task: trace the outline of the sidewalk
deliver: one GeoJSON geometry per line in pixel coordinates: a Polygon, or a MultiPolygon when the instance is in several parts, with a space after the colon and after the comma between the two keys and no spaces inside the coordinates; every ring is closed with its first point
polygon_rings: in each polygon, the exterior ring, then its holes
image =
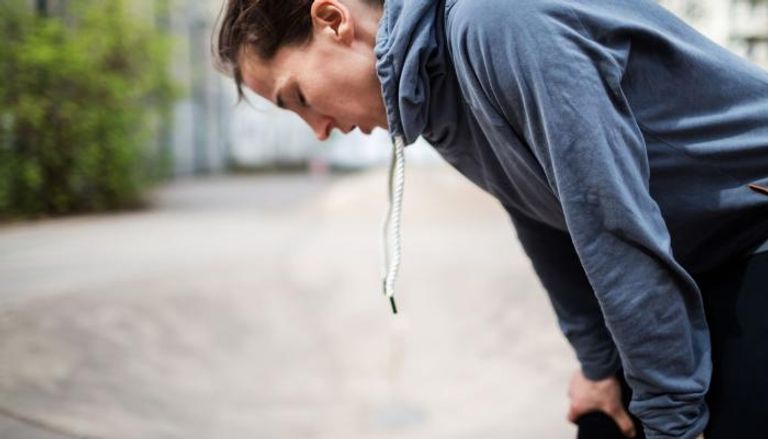
{"type": "Polygon", "coordinates": [[[567,380],[577,363],[555,325],[554,316],[501,208],[451,170],[408,168],[403,227],[403,263],[398,289],[399,316],[393,317],[380,291],[380,225],[385,209],[386,178],[383,171],[332,178],[298,176],[221,178],[176,184],[158,193],[158,208],[146,212],[67,219],[0,228],[0,438],[61,439],[65,437],[191,439],[227,438],[440,439],[573,438],[575,431],[565,420],[567,380]],[[50,431],[31,426],[24,420],[33,420],[50,431]]]}

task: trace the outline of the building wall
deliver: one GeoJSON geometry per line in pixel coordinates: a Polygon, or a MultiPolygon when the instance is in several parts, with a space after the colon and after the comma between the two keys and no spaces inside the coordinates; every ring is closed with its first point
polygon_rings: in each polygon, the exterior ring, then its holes
{"type": "Polygon", "coordinates": [[[768,1],[752,0],[661,0],[660,3],[682,18],[698,30],[720,44],[764,67],[768,67],[768,1]]]}
{"type": "Polygon", "coordinates": [[[204,174],[220,172],[226,169],[229,161],[231,140],[229,131],[234,99],[226,90],[225,79],[214,69],[210,48],[210,37],[217,11],[217,1],[184,0],[170,0],[167,16],[159,20],[169,30],[175,41],[173,60],[173,75],[182,88],[183,97],[175,106],[173,125],[169,141],[174,161],[174,173],[179,176],[204,174]]]}

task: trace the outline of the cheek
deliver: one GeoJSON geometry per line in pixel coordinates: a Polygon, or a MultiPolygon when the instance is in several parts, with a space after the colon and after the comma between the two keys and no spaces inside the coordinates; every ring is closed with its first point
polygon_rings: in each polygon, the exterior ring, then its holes
{"type": "Polygon", "coordinates": [[[381,100],[381,93],[379,83],[375,75],[371,75],[369,71],[360,71],[360,73],[353,78],[349,78],[345,83],[346,84],[344,96],[345,100],[350,108],[354,108],[358,113],[363,112],[367,113],[376,107],[381,100]]]}
{"type": "Polygon", "coordinates": [[[316,74],[312,75],[303,87],[314,108],[320,113],[349,122],[358,122],[362,118],[368,117],[381,106],[380,86],[373,67],[364,65],[360,63],[349,63],[345,65],[324,66],[324,74],[322,69],[315,70],[316,74]]]}
{"type": "Polygon", "coordinates": [[[360,111],[361,103],[365,98],[357,87],[348,81],[333,81],[329,80],[318,86],[314,89],[314,99],[311,101],[314,108],[320,112],[337,118],[355,114],[360,111]]]}

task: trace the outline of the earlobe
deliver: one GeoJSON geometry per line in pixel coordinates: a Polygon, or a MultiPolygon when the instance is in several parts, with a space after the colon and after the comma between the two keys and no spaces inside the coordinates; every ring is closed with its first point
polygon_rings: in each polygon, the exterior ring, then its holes
{"type": "Polygon", "coordinates": [[[334,39],[346,43],[351,42],[354,38],[354,29],[350,12],[346,6],[337,0],[315,0],[312,5],[311,10],[311,15],[315,32],[327,32],[332,33],[334,39]]]}

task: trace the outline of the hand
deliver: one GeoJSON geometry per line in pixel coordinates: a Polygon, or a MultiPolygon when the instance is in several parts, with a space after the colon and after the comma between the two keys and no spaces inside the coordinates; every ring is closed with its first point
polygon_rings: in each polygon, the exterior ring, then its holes
{"type": "Polygon", "coordinates": [[[575,424],[579,417],[589,412],[600,411],[612,418],[625,436],[632,438],[636,435],[634,424],[622,404],[621,389],[618,379],[613,377],[597,381],[590,380],[583,375],[581,371],[577,370],[572,377],[569,388],[570,408],[566,419],[575,424]]]}

